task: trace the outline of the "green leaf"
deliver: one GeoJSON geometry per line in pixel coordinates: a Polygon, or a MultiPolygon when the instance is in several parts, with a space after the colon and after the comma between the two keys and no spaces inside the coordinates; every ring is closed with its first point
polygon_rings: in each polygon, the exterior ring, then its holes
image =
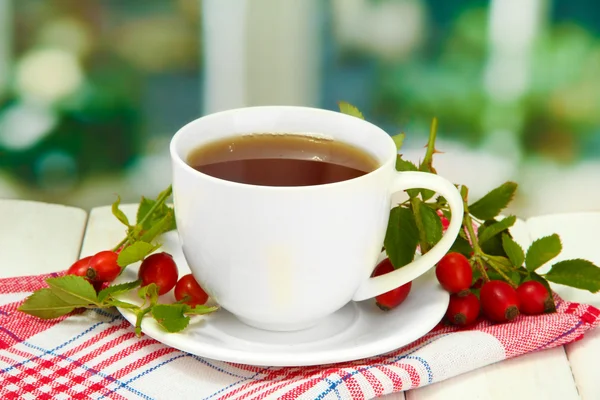
{"type": "Polygon", "coordinates": [[[532,243],[527,251],[525,261],[527,270],[534,271],[558,255],[562,249],[562,245],[559,237],[556,233],[536,240],[532,243]]]}
{"type": "MultiPolygon", "coordinates": [[[[520,274],[516,270],[509,259],[505,257],[501,256],[491,256],[487,255],[485,262],[491,267],[488,270],[488,274],[491,279],[490,271],[494,271],[496,274],[496,270],[500,271],[505,275],[512,280],[513,283],[518,285],[521,279],[520,274]]],[[[498,271],[497,273],[499,277],[493,279],[498,279],[506,281],[498,271]]]]}
{"type": "Polygon", "coordinates": [[[496,236],[481,245],[481,248],[483,252],[490,255],[501,256],[507,256],[502,246],[501,236],[496,236]]]}
{"type": "Polygon", "coordinates": [[[405,140],[405,134],[403,133],[402,133],[392,136],[392,138],[396,146],[397,150],[400,150],[403,144],[404,138],[405,140]]]}
{"type": "Polygon", "coordinates": [[[187,306],[187,307],[184,311],[185,314],[196,315],[202,315],[211,313],[218,310],[220,308],[216,306],[214,306],[196,305],[195,307],[187,306]]]}
{"type": "Polygon", "coordinates": [[[401,158],[401,155],[398,155],[396,159],[396,170],[401,171],[418,171],[418,167],[413,163],[411,161],[405,160],[401,158]]]}
{"type": "Polygon", "coordinates": [[[440,218],[435,211],[430,208],[425,206],[419,207],[419,212],[425,233],[426,241],[432,246],[436,244],[441,238],[443,233],[442,223],[440,218]]]}
{"type": "MultiPolygon", "coordinates": [[[[156,202],[157,201],[143,197],[142,197],[139,205],[136,217],[136,223],[139,225],[147,213],[148,214],[156,202]]],[[[151,225],[149,220],[144,223],[143,229],[149,229],[151,225]]]]}
{"type": "MultiPolygon", "coordinates": [[[[503,248],[502,244],[501,235],[496,235],[479,245],[484,253],[491,255],[502,256],[507,256],[503,248]]],[[[483,234],[483,230],[496,223],[496,220],[488,220],[478,227],[477,231],[477,235],[483,234]]]]}
{"type": "Polygon", "coordinates": [[[166,206],[167,210],[172,216],[171,220],[170,221],[170,225],[163,231],[166,232],[171,231],[176,229],[177,228],[175,215],[175,211],[173,207],[170,207],[166,206]]]}
{"type": "Polygon", "coordinates": [[[359,118],[364,120],[364,116],[363,115],[358,109],[358,108],[345,101],[339,101],[338,104],[341,113],[342,113],[359,118]]]}
{"type": "Polygon", "coordinates": [[[553,265],[551,269],[545,276],[548,281],[580,289],[587,290],[593,293],[600,291],[600,269],[590,261],[582,259],[572,259],[559,262],[553,265]]]}
{"type": "MultiPolygon", "coordinates": [[[[156,200],[154,200],[143,197],[142,196],[138,209],[136,217],[136,223],[139,224],[144,220],[141,227],[142,230],[148,231],[168,214],[170,213],[173,217],[171,221],[171,225],[165,228],[164,232],[172,230],[176,228],[176,224],[174,216],[175,214],[174,209],[163,203],[155,209],[149,217],[143,220],[146,216],[156,204],[156,200]]],[[[161,192],[159,198],[166,195],[168,190],[161,192]]]]}
{"type": "Polygon", "coordinates": [[[143,286],[138,290],[138,295],[143,301],[144,299],[144,305],[148,297],[150,300],[150,305],[152,306],[156,304],[158,300],[158,286],[154,283],[150,283],[149,285],[143,286]]]}
{"type": "Polygon", "coordinates": [[[488,269],[487,272],[488,276],[490,280],[498,280],[505,281],[505,280],[496,270],[492,269],[488,269]]]}
{"type": "Polygon", "coordinates": [[[87,306],[93,304],[97,304],[97,294],[91,283],[82,277],[73,275],[66,275],[59,277],[46,279],[46,282],[50,287],[56,296],[60,298],[66,303],[76,307],[87,306]]]}
{"type": "Polygon", "coordinates": [[[166,189],[160,192],[157,197],[157,201],[162,198],[165,200],[172,194],[172,185],[169,185],[166,189]]]}
{"type": "Polygon", "coordinates": [[[122,250],[119,255],[117,260],[117,264],[122,267],[129,265],[136,262],[141,261],[148,255],[154,251],[159,247],[143,241],[138,241],[122,250]]]}
{"type": "Polygon", "coordinates": [[[504,231],[513,226],[516,221],[516,216],[510,216],[500,221],[492,223],[491,225],[485,226],[483,230],[479,230],[478,235],[478,239],[480,244],[481,244],[504,231]]]}
{"type": "MultiPolygon", "coordinates": [[[[436,204],[441,207],[447,205],[447,201],[444,196],[439,195],[436,199],[436,204]]],[[[450,211],[445,209],[442,210],[445,216],[446,212],[450,215],[450,211]]],[[[449,219],[448,215],[447,218],[449,219]]]]}
{"type": "MultiPolygon", "coordinates": [[[[530,280],[534,280],[539,282],[542,283],[551,296],[553,292],[550,286],[548,281],[541,276],[534,272],[529,272],[529,274],[524,281],[530,280]]],[[[552,306],[551,310],[548,311],[550,312],[556,312],[556,307],[554,301],[553,301],[551,305],[552,306]]],[[[523,268],[519,270],[526,270],[523,268]]]]}
{"type": "Polygon", "coordinates": [[[515,241],[507,234],[503,232],[502,237],[502,244],[503,248],[511,262],[515,267],[521,267],[525,259],[525,255],[523,250],[519,244],[515,241]]]}
{"type": "Polygon", "coordinates": [[[157,304],[152,309],[152,315],[159,325],[163,327],[167,331],[173,333],[178,332],[184,329],[188,326],[190,319],[189,317],[183,314],[186,309],[186,304],[157,304]]]}
{"type": "Polygon", "coordinates": [[[423,201],[426,201],[432,198],[435,194],[435,192],[431,190],[427,189],[420,189],[421,197],[423,201]]]}
{"type": "Polygon", "coordinates": [[[414,216],[411,210],[403,207],[398,206],[392,209],[390,214],[384,243],[388,257],[395,268],[399,268],[411,262],[414,258],[418,242],[418,235],[419,235],[414,216]]]}
{"type": "Polygon", "coordinates": [[[30,295],[18,309],[19,311],[44,319],[53,319],[67,314],[74,310],[75,307],[67,303],[55,294],[51,288],[43,288],[30,295]]]}
{"type": "Polygon", "coordinates": [[[469,242],[464,238],[462,236],[458,236],[454,242],[450,250],[448,251],[453,252],[457,252],[464,255],[465,257],[470,258],[471,254],[473,251],[473,249],[469,242]]]}
{"type": "Polygon", "coordinates": [[[469,211],[472,215],[481,220],[490,220],[498,216],[503,209],[508,205],[514,196],[518,185],[514,182],[509,181],[494,189],[477,201],[469,206],[469,211]]]}
{"type": "Polygon", "coordinates": [[[488,255],[487,257],[494,265],[505,273],[507,273],[513,269],[514,269],[512,264],[510,260],[506,257],[502,256],[496,256],[488,255]]]}
{"type": "Polygon", "coordinates": [[[114,298],[110,298],[109,301],[110,305],[116,307],[132,310],[138,312],[140,311],[140,307],[134,304],[127,302],[122,301],[114,298]]]}
{"type": "Polygon", "coordinates": [[[511,270],[509,275],[512,281],[517,285],[519,285],[521,281],[521,275],[515,270],[511,270]]]}
{"type": "Polygon", "coordinates": [[[164,217],[157,222],[148,230],[141,236],[140,240],[146,242],[150,242],[155,239],[159,235],[172,229],[174,218],[173,213],[169,211],[164,217]]]}
{"type": "Polygon", "coordinates": [[[109,295],[113,296],[121,294],[126,293],[136,288],[141,284],[141,280],[137,280],[135,281],[129,282],[110,286],[102,290],[98,294],[98,302],[103,303],[107,299],[109,295]]]}
{"type": "Polygon", "coordinates": [[[123,224],[128,227],[130,227],[129,221],[127,217],[119,208],[120,202],[121,200],[119,196],[118,196],[116,201],[112,204],[112,214],[123,224]]]}

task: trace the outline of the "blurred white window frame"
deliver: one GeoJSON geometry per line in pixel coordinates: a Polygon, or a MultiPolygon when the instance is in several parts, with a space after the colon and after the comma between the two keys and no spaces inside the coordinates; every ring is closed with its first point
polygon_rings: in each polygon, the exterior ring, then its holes
{"type": "Polygon", "coordinates": [[[260,105],[295,105],[318,106],[319,100],[321,49],[321,22],[317,19],[319,0],[203,0],[202,4],[204,79],[204,114],[237,107],[260,105]]]}
{"type": "MultiPolygon", "coordinates": [[[[488,11],[489,17],[488,32],[489,54],[485,68],[483,84],[486,90],[489,101],[487,107],[495,107],[499,104],[507,105],[516,104],[528,91],[531,81],[531,55],[535,41],[544,27],[551,0],[491,0],[488,11]]],[[[512,155],[514,162],[522,158],[522,149],[519,136],[522,129],[522,120],[519,126],[515,126],[508,130],[506,128],[494,129],[488,132],[485,142],[485,149],[497,154],[512,155]]]]}

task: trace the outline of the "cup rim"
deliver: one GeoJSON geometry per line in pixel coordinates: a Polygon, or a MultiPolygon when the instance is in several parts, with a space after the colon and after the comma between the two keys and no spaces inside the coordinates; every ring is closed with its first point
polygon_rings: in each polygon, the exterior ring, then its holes
{"type": "MultiPolygon", "coordinates": [[[[377,174],[383,173],[391,164],[395,164],[397,154],[396,145],[390,135],[378,126],[368,121],[339,112],[315,107],[295,106],[275,106],[252,106],[229,109],[205,115],[188,122],[177,130],[171,139],[169,147],[172,165],[174,164],[186,171],[213,182],[232,187],[247,188],[266,191],[292,191],[321,190],[331,188],[337,188],[366,180],[377,174]],[[374,128],[387,138],[390,150],[390,154],[384,162],[375,169],[361,176],[341,181],[326,184],[299,186],[275,186],[257,185],[246,183],[235,182],[211,176],[195,169],[188,164],[179,154],[177,150],[178,143],[181,137],[191,126],[208,119],[217,118],[229,115],[233,115],[243,110],[268,110],[270,109],[276,110],[287,109],[292,111],[297,110],[303,110],[317,113],[336,114],[336,116],[344,118],[353,118],[355,123],[368,125],[372,129],[374,128]]],[[[395,170],[395,166],[391,167],[395,170]]]]}

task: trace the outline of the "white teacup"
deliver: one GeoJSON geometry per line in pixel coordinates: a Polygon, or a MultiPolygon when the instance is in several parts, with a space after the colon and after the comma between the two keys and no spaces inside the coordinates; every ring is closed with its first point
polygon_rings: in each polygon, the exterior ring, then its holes
{"type": "Polygon", "coordinates": [[[202,117],[184,126],[173,137],[170,147],[173,171],[173,190],[179,236],[186,259],[196,279],[212,298],[246,324],[267,330],[288,331],[311,327],[349,302],[369,299],[409,282],[432,268],[450,248],[459,232],[463,212],[462,199],[453,184],[437,175],[419,172],[399,172],[395,170],[396,146],[388,134],[373,124],[341,113],[311,108],[283,106],[266,106],[230,110],[202,117]],[[189,152],[210,142],[226,137],[269,132],[316,133],[360,148],[374,156],[380,164],[379,168],[358,178],[324,185],[296,187],[270,187],[236,183],[212,177],[195,170],[186,163],[189,152]],[[412,188],[426,188],[437,192],[445,197],[454,216],[443,238],[428,253],[406,266],[383,276],[370,278],[381,250],[390,212],[392,193],[412,188]]]}

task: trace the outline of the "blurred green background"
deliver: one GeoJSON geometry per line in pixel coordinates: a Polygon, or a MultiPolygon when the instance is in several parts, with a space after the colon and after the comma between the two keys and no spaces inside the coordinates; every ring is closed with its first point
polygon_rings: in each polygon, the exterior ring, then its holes
{"type": "Polygon", "coordinates": [[[267,104],[293,104],[335,109],[338,99],[356,104],[369,119],[393,134],[404,131],[407,135],[405,154],[414,160],[421,156],[431,118],[436,115],[440,121],[439,172],[458,183],[467,183],[477,197],[506,179],[516,179],[523,187],[512,210],[522,216],[555,212],[600,209],[600,4],[591,0],[455,0],[209,0],[0,0],[0,198],[18,198],[53,202],[90,208],[111,203],[118,192],[125,201],[136,201],[141,194],[154,195],[170,183],[168,143],[174,132],[188,121],[214,111],[243,106],[267,104]]]}

